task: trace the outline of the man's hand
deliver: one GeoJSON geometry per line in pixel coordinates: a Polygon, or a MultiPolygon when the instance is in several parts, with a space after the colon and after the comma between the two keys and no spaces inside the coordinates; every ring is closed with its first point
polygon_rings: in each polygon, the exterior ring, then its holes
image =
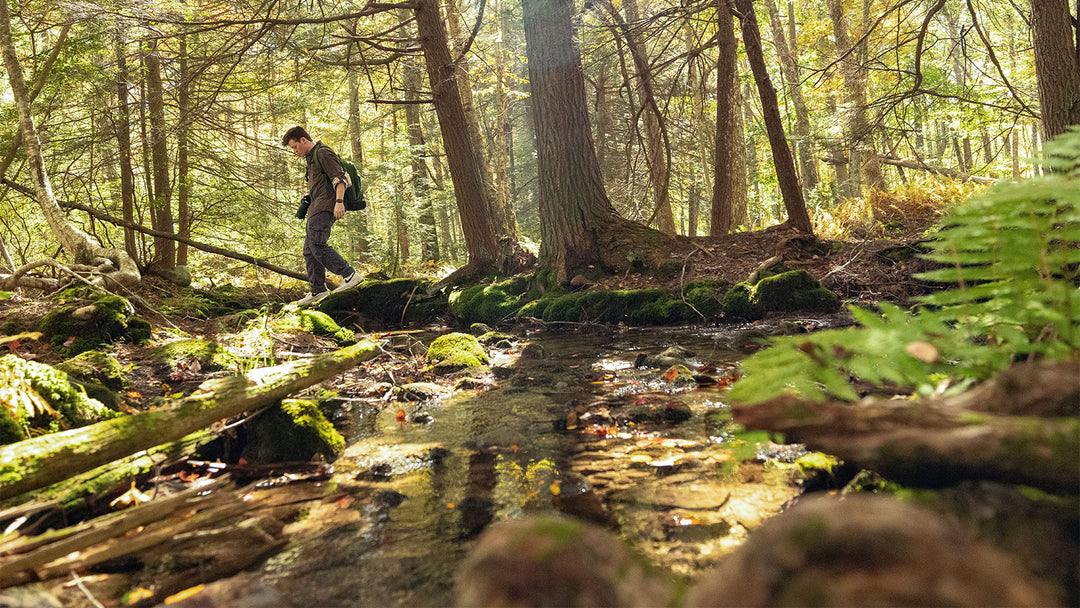
{"type": "Polygon", "coordinates": [[[338,200],[336,203],[333,211],[335,219],[340,219],[345,216],[346,211],[345,207],[342,201],[338,200]]]}

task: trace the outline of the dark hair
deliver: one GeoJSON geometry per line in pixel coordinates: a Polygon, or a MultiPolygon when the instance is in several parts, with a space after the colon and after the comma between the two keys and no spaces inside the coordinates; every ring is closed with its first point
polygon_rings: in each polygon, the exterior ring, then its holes
{"type": "Polygon", "coordinates": [[[311,137],[303,127],[299,126],[294,126],[285,133],[282,140],[282,145],[288,146],[289,142],[294,140],[299,141],[302,139],[308,139],[309,141],[313,141],[311,137]]]}

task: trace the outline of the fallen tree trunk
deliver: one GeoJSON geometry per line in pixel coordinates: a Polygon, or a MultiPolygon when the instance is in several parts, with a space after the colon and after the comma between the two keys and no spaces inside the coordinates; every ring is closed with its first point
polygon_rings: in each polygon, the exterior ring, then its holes
{"type": "Polygon", "coordinates": [[[166,407],[63,432],[43,436],[0,447],[0,500],[50,485],[72,476],[146,449],[176,440],[221,420],[271,404],[296,392],[333,377],[363,361],[373,358],[381,351],[374,341],[365,339],[357,344],[316,358],[253,370],[242,376],[211,380],[204,383],[190,396],[174,400],[166,407]]]}
{"type": "MultiPolygon", "coordinates": [[[[874,156],[879,162],[890,165],[915,170],[924,171],[935,175],[939,175],[963,181],[969,181],[980,184],[989,185],[996,183],[999,179],[973,175],[949,168],[934,166],[917,159],[900,159],[874,154],[874,156]]],[[[831,164],[841,164],[846,161],[832,157],[823,157],[824,161],[831,164]]],[[[868,150],[859,150],[863,154],[873,154],[868,150]]]]}
{"type": "Polygon", "coordinates": [[[819,403],[793,396],[783,396],[758,404],[733,409],[733,420],[751,429],[783,432],[786,441],[804,443],[809,447],[838,457],[859,467],[872,470],[898,483],[918,487],[943,487],[965,480],[985,480],[1026,485],[1054,492],[1080,493],[1080,474],[1076,458],[1080,451],[1080,417],[1041,418],[1022,416],[998,416],[951,408],[941,402],[929,404],[868,398],[856,403],[836,402],[819,403]]]}
{"type": "MultiPolygon", "coordinates": [[[[111,216],[93,208],[82,204],[69,201],[57,201],[61,207],[85,212],[93,218],[159,238],[164,238],[187,244],[192,247],[214,254],[250,263],[258,267],[289,277],[307,282],[307,275],[303,273],[276,265],[264,259],[199,242],[176,234],[163,232],[147,228],[139,224],[111,216]]],[[[3,178],[0,182],[22,193],[32,197],[33,191],[10,180],[3,178]]]]}

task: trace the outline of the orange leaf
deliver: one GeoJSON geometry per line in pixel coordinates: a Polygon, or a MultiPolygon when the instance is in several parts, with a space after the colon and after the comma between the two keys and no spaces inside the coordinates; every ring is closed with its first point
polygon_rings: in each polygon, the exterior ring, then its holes
{"type": "Polygon", "coordinates": [[[136,391],[129,391],[127,394],[128,397],[132,399],[141,399],[142,397],[141,393],[140,393],[136,391]]]}
{"type": "Polygon", "coordinates": [[[143,600],[153,598],[154,594],[152,591],[143,587],[139,587],[124,595],[123,603],[127,605],[131,605],[143,600]]]}
{"type": "Polygon", "coordinates": [[[406,421],[406,415],[404,409],[399,409],[396,413],[396,420],[400,423],[404,424],[406,421]]]}

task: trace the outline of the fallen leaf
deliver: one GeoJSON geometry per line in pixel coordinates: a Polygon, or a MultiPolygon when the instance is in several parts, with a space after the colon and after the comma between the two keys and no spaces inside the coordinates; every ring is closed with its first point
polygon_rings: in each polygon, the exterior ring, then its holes
{"type": "Polygon", "coordinates": [[[180,602],[201,592],[204,588],[204,584],[199,584],[172,595],[165,598],[164,603],[167,605],[180,602]]]}
{"type": "Polygon", "coordinates": [[[125,594],[123,598],[123,603],[127,605],[131,605],[146,599],[150,599],[154,597],[154,593],[150,590],[143,587],[139,587],[125,594]]]}
{"type": "Polygon", "coordinates": [[[561,491],[560,481],[555,481],[550,484],[549,488],[552,495],[558,496],[561,491]]]}
{"type": "Polygon", "coordinates": [[[117,498],[110,502],[110,506],[116,509],[122,509],[126,508],[150,501],[151,497],[137,489],[133,480],[129,490],[117,498]]]}
{"type": "Polygon", "coordinates": [[[905,347],[905,351],[915,358],[928,363],[932,363],[936,361],[938,357],[938,351],[936,347],[929,343],[925,342],[910,342],[905,347]]]}

